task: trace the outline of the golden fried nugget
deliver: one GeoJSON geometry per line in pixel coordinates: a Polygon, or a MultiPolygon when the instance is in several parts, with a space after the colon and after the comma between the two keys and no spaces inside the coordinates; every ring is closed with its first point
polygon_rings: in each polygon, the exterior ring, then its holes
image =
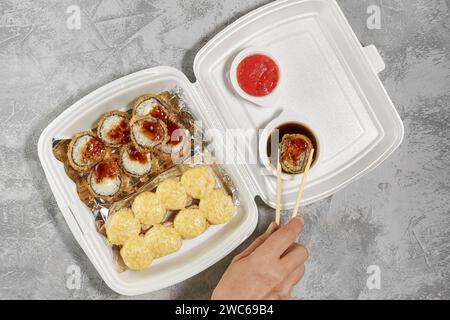
{"type": "Polygon", "coordinates": [[[176,216],[174,220],[174,228],[182,237],[186,239],[193,238],[203,233],[207,229],[208,225],[207,221],[200,209],[182,209],[176,216]]]}
{"type": "Polygon", "coordinates": [[[212,224],[222,224],[228,222],[232,217],[236,210],[233,204],[231,197],[222,189],[215,189],[206,194],[200,201],[199,205],[199,209],[203,211],[206,215],[208,221],[212,224]]]}
{"type": "Polygon", "coordinates": [[[143,192],[137,196],[134,200],[132,204],[132,210],[136,217],[142,224],[151,225],[157,224],[161,223],[166,213],[165,207],[162,203],[159,198],[155,193],[151,192],[143,192]]]}
{"type": "Polygon", "coordinates": [[[148,245],[143,236],[136,236],[125,241],[123,246],[120,251],[120,254],[124,262],[130,269],[135,270],[141,270],[145,268],[150,265],[153,259],[153,254],[151,249],[148,245]]]}
{"type": "Polygon", "coordinates": [[[135,217],[131,209],[126,208],[120,210],[113,213],[108,218],[105,225],[106,229],[107,238],[111,244],[122,245],[127,239],[138,236],[141,230],[141,226],[139,222],[135,217]]]}
{"type": "Polygon", "coordinates": [[[188,198],[185,190],[182,184],[176,179],[167,179],[159,184],[157,188],[156,193],[167,210],[179,210],[185,208],[188,198]]]}
{"type": "Polygon", "coordinates": [[[165,227],[159,224],[153,226],[150,230],[148,230],[144,237],[147,244],[151,249],[153,253],[154,258],[157,258],[168,255],[177,251],[181,248],[182,243],[182,239],[180,235],[174,228],[170,227],[165,227]]]}
{"type": "Polygon", "coordinates": [[[203,166],[197,166],[199,167],[192,168],[186,171],[181,177],[181,181],[188,195],[196,199],[201,199],[206,193],[215,188],[216,180],[212,172],[207,167],[203,166]]]}

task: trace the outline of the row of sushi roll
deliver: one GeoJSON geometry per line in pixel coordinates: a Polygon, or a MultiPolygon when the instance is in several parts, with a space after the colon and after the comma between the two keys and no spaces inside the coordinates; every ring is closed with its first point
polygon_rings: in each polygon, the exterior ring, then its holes
{"type": "Polygon", "coordinates": [[[120,255],[127,268],[134,270],[141,270],[149,266],[153,260],[168,255],[177,251],[181,248],[183,239],[190,239],[196,237],[205,232],[210,224],[224,224],[232,218],[236,210],[231,197],[224,189],[216,187],[216,179],[209,166],[201,165],[186,170],[181,177],[165,179],[157,185],[155,191],[147,191],[140,193],[134,198],[129,207],[125,207],[111,213],[106,222],[105,229],[108,242],[112,245],[120,246],[120,255]],[[167,215],[172,212],[176,214],[170,224],[165,219],[167,215]],[[198,205],[192,205],[192,199],[198,200],[198,205]]]}
{"type": "Polygon", "coordinates": [[[190,146],[189,139],[189,132],[176,118],[174,114],[170,112],[166,104],[156,96],[148,94],[137,98],[133,103],[132,114],[116,110],[104,114],[98,123],[96,130],[79,133],[72,138],[67,148],[67,157],[70,165],[73,169],[82,174],[88,174],[87,181],[90,192],[96,197],[109,200],[118,195],[125,185],[124,180],[128,177],[140,178],[156,171],[159,162],[154,155],[163,154],[170,155],[176,153],[187,152],[190,146]]]}

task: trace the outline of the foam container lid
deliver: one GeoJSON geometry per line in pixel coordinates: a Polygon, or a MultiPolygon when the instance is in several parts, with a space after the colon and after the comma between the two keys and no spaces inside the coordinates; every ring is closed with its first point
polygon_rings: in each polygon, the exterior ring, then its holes
{"type": "MultiPolygon", "coordinates": [[[[302,122],[314,132],[319,144],[318,157],[310,172],[301,203],[306,204],[325,198],[374,168],[389,156],[400,144],[403,138],[403,125],[397,112],[377,75],[386,66],[374,45],[362,47],[335,1],[315,0],[287,0],[274,2],[258,9],[240,19],[222,31],[204,46],[197,55],[194,64],[194,71],[197,78],[197,85],[214,112],[213,116],[219,120],[223,128],[237,128],[245,130],[263,130],[276,118],[302,122]],[[250,46],[264,47],[280,61],[282,73],[282,90],[273,108],[263,108],[240,97],[233,89],[228,72],[235,56],[250,46]]],[[[241,162],[260,159],[245,167],[255,192],[270,206],[275,207],[276,187],[276,176],[269,172],[260,160],[265,156],[261,151],[266,141],[257,141],[265,134],[250,134],[245,137],[246,147],[238,150],[246,150],[241,162]]],[[[281,197],[282,209],[289,209],[294,206],[301,175],[297,175],[294,179],[283,181],[281,197]]]]}

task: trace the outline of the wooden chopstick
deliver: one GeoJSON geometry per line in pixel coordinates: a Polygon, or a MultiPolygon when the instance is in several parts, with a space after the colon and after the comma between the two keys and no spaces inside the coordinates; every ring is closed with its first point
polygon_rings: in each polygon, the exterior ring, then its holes
{"type": "Polygon", "coordinates": [[[310,167],[312,162],[314,151],[314,149],[312,149],[308,159],[307,162],[302,178],[299,191],[298,192],[294,209],[292,213],[292,218],[295,218],[297,215],[304,189],[305,183],[306,182],[310,167]]]}
{"type": "Polygon", "coordinates": [[[281,172],[280,153],[278,149],[277,160],[277,176],[276,195],[276,208],[275,221],[278,226],[280,224],[281,208],[281,172]]]}

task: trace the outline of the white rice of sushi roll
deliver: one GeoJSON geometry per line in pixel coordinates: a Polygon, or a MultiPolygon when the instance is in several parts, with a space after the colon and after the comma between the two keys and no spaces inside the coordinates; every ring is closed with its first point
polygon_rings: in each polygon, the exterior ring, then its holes
{"type": "Polygon", "coordinates": [[[125,147],[121,154],[121,163],[124,170],[132,175],[137,176],[143,176],[150,172],[152,168],[152,158],[151,153],[144,153],[137,150],[136,151],[141,153],[145,155],[147,159],[145,163],[140,162],[142,161],[131,159],[129,152],[130,145],[125,147]]]}
{"type": "Polygon", "coordinates": [[[160,102],[156,99],[155,98],[152,98],[145,100],[138,105],[135,109],[135,115],[138,116],[142,116],[150,114],[154,107],[159,106],[161,106],[160,102]]]}
{"type": "Polygon", "coordinates": [[[110,160],[106,160],[103,162],[101,162],[95,166],[89,177],[89,184],[93,192],[98,195],[108,197],[113,196],[118,193],[121,187],[122,182],[122,178],[120,173],[120,169],[116,162],[117,168],[117,173],[112,177],[108,176],[103,178],[99,180],[96,174],[99,165],[105,165],[105,161],[112,161],[110,160]]]}
{"type": "Polygon", "coordinates": [[[115,177],[117,178],[111,179],[103,179],[98,184],[96,179],[91,179],[91,187],[93,191],[97,194],[101,196],[112,196],[116,194],[120,189],[121,184],[121,180],[120,176],[115,177]]]}
{"type": "Polygon", "coordinates": [[[166,143],[168,139],[167,128],[163,121],[157,119],[150,116],[144,116],[139,118],[131,123],[131,134],[134,141],[137,147],[148,150],[162,143],[166,143]],[[149,137],[142,131],[142,126],[145,121],[153,123],[161,128],[163,135],[160,139],[156,140],[149,137]]]}
{"type": "Polygon", "coordinates": [[[96,164],[104,158],[106,151],[105,144],[94,136],[93,132],[82,132],[73,136],[69,144],[67,151],[67,156],[70,166],[77,171],[83,173],[87,172],[96,164]]]}
{"type": "MultiPolygon", "coordinates": [[[[127,118],[123,115],[119,113],[112,112],[112,113],[105,115],[99,126],[98,131],[98,135],[106,144],[113,145],[121,145],[124,141],[113,139],[109,134],[111,131],[121,126],[123,121],[125,121],[127,126],[125,130],[128,131],[129,122],[127,118]]],[[[125,140],[125,136],[120,139],[125,140]]],[[[127,137],[129,134],[127,131],[127,137]]]]}
{"type": "Polygon", "coordinates": [[[187,129],[180,128],[173,132],[171,138],[177,138],[181,137],[181,141],[179,143],[175,144],[168,143],[160,147],[162,152],[172,154],[181,152],[186,145],[186,147],[189,145],[188,140],[190,137],[190,135],[187,129]]]}
{"type": "Polygon", "coordinates": [[[87,134],[80,137],[78,137],[73,145],[72,150],[72,160],[76,165],[83,166],[89,165],[90,164],[86,162],[83,156],[86,146],[91,139],[96,139],[89,135],[87,134]]]}

